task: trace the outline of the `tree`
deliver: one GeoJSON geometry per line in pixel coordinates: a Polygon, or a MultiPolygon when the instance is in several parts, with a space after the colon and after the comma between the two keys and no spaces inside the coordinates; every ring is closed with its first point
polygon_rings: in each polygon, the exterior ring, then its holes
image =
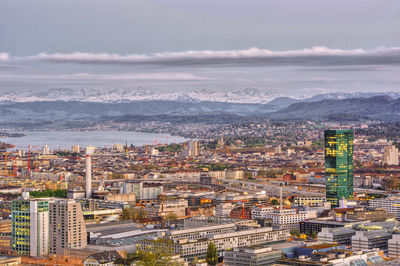
{"type": "Polygon", "coordinates": [[[312,240],[313,239],[317,238],[317,232],[316,231],[312,231],[311,236],[312,240]]]}
{"type": "Polygon", "coordinates": [[[142,208],[135,207],[135,208],[130,207],[128,208],[124,208],[122,214],[122,219],[125,220],[133,220],[142,219],[146,217],[146,213],[144,209],[142,208]]]}
{"type": "Polygon", "coordinates": [[[244,174],[243,178],[246,179],[253,179],[253,176],[251,172],[247,171],[245,171],[244,174]]]}
{"type": "Polygon", "coordinates": [[[218,256],[217,249],[214,243],[212,242],[210,242],[207,249],[206,258],[206,262],[210,265],[216,265],[218,262],[218,256]]]}
{"type": "Polygon", "coordinates": [[[279,205],[279,201],[277,199],[273,199],[271,202],[272,205],[279,205]]]}
{"type": "Polygon", "coordinates": [[[165,217],[165,220],[177,220],[178,218],[177,214],[173,212],[168,213],[165,217]]]}

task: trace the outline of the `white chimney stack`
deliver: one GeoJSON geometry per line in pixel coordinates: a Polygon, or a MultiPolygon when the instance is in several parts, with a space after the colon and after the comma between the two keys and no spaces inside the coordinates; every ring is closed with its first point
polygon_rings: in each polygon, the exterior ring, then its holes
{"type": "Polygon", "coordinates": [[[90,198],[92,193],[91,175],[91,156],[90,154],[86,154],[86,198],[88,199],[90,198]]]}

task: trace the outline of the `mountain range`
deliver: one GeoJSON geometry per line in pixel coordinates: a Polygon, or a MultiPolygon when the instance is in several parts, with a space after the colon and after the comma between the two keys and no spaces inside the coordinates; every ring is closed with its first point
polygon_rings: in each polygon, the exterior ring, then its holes
{"type": "Polygon", "coordinates": [[[341,99],[387,95],[393,98],[400,98],[400,93],[394,92],[370,93],[329,93],[319,94],[308,97],[306,96],[290,98],[281,93],[272,90],[252,87],[251,88],[239,89],[226,92],[222,91],[206,89],[188,90],[184,90],[177,92],[156,92],[150,89],[140,87],[135,89],[123,89],[119,88],[111,89],[83,89],[65,88],[12,90],[0,90],[0,104],[22,102],[53,101],[70,101],[87,102],[110,103],[122,103],[142,101],[172,101],[195,102],[206,102],[210,101],[215,102],[241,103],[258,104],[276,104],[279,108],[283,105],[287,106],[295,102],[312,101],[318,101],[326,99],[341,99]]]}
{"type": "Polygon", "coordinates": [[[347,120],[372,119],[385,120],[400,120],[400,94],[395,92],[383,93],[336,93],[320,94],[307,98],[293,98],[281,96],[273,91],[264,91],[254,88],[247,90],[239,90],[227,93],[217,92],[209,90],[201,90],[171,94],[167,97],[162,94],[156,94],[144,89],[138,89],[133,92],[118,89],[105,92],[98,90],[92,90],[56,89],[36,92],[32,91],[5,93],[0,96],[0,122],[5,123],[31,122],[35,121],[80,120],[89,120],[104,117],[143,116],[160,116],[164,115],[175,116],[191,116],[209,114],[239,115],[245,117],[263,117],[282,120],[292,119],[347,120]]]}

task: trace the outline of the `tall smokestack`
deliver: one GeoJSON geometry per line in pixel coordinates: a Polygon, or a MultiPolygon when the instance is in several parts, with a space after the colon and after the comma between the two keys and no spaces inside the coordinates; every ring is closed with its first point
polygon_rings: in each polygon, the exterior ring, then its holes
{"type": "Polygon", "coordinates": [[[92,191],[91,176],[91,156],[92,155],[88,154],[86,156],[86,197],[88,200],[91,196],[92,191]]]}

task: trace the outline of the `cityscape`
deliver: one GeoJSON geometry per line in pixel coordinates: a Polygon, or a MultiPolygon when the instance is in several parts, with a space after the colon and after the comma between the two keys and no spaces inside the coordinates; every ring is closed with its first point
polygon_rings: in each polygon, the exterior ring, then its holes
{"type": "Polygon", "coordinates": [[[48,266],[52,265],[117,266],[260,266],[264,265],[285,266],[337,265],[341,266],[400,265],[400,59],[400,3],[363,0],[347,1],[228,1],[134,0],[98,1],[5,0],[0,3],[0,265],[48,266]]]}

